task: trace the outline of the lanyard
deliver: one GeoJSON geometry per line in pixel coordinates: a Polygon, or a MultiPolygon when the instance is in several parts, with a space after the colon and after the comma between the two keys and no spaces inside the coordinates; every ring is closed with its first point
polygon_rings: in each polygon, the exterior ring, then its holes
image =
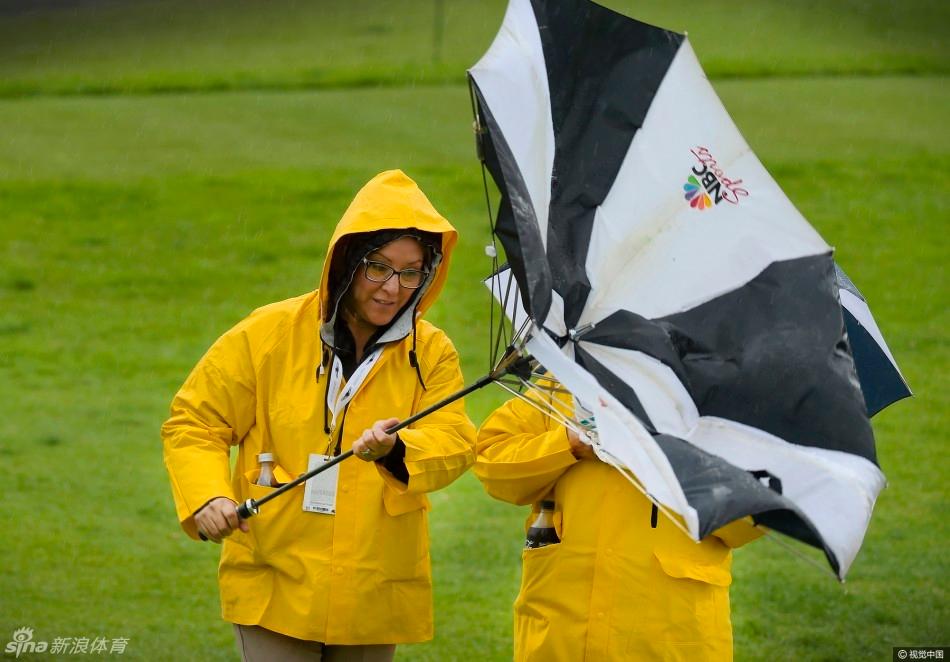
{"type": "Polygon", "coordinates": [[[379,347],[363,360],[344,386],[342,362],[339,357],[334,355],[329,380],[326,396],[326,404],[332,415],[330,426],[331,431],[336,429],[337,420],[339,415],[355,395],[382,353],[384,347],[379,347]]]}

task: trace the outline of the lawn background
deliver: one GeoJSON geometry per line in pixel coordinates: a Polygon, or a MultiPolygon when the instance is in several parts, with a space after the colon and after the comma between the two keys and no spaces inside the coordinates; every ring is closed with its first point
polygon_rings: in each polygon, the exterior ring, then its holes
{"type": "MultiPolygon", "coordinates": [[[[463,233],[447,291],[429,317],[456,341],[468,380],[481,376],[487,364],[487,298],[477,283],[490,267],[481,247],[489,240],[480,172],[474,154],[464,70],[488,46],[504,11],[502,2],[321,2],[44,0],[25,12],[24,3],[0,0],[0,469],[6,478],[0,582],[0,645],[21,625],[35,628],[35,640],[69,637],[129,637],[126,657],[134,659],[235,659],[229,627],[219,619],[214,571],[218,548],[191,543],[177,529],[157,434],[174,391],[211,341],[255,307],[306,291],[317,282],[328,235],[356,189],[380,169],[402,166],[463,233]]],[[[948,644],[947,465],[947,316],[948,140],[948,3],[867,0],[671,3],[657,1],[608,4],[688,34],[721,96],[751,145],[802,212],[837,249],[836,258],[861,288],[916,395],[874,418],[881,465],[890,480],[846,585],[767,540],[737,552],[732,593],[737,659],[890,659],[892,646],[948,644]]],[[[521,509],[490,501],[470,474],[433,497],[432,529],[437,621],[434,642],[399,648],[400,660],[510,659],[510,609],[520,573],[521,509]]],[[[467,401],[477,423],[504,397],[488,388],[467,401]]]]}

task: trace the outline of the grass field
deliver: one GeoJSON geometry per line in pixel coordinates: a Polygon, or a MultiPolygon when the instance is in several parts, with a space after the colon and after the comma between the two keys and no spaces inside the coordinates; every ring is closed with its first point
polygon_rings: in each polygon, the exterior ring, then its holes
{"type": "MultiPolygon", "coordinates": [[[[54,0],[0,0],[0,95],[148,92],[192,90],[426,84],[464,81],[464,72],[488,46],[504,13],[506,0],[350,0],[346,2],[290,0],[205,0],[199,3],[186,0],[59,0],[61,4],[78,6],[56,12],[23,10],[24,6],[44,7],[54,0]]],[[[948,73],[950,63],[945,27],[950,23],[950,4],[932,0],[798,0],[794,3],[771,0],[741,3],[730,0],[706,0],[686,5],[658,0],[608,0],[602,4],[661,26],[689,34],[709,74],[716,77],[812,74],[948,73]]]]}
{"type": "MultiPolygon", "coordinates": [[[[474,156],[467,90],[453,81],[490,41],[502,4],[474,13],[470,3],[446,2],[445,49],[437,63],[432,56],[432,4],[362,1],[324,17],[330,3],[281,3],[287,10],[263,22],[263,3],[82,3],[73,9],[22,13],[0,3],[0,148],[0,465],[6,480],[0,594],[0,645],[20,626],[35,627],[35,637],[129,637],[128,659],[234,659],[230,630],[219,618],[215,577],[216,547],[190,543],[176,526],[157,433],[174,390],[214,338],[258,305],[302,293],[316,284],[328,235],[357,187],[380,169],[404,167],[462,232],[460,251],[445,296],[429,317],[456,340],[468,380],[481,375],[487,363],[486,295],[477,283],[490,267],[481,247],[489,240],[480,175],[474,156]],[[325,80],[307,75],[326,61],[325,80]]],[[[890,659],[892,646],[950,643],[946,457],[948,342],[946,262],[950,187],[941,169],[950,154],[945,119],[950,108],[943,3],[828,2],[760,3],[736,17],[735,4],[722,0],[680,12],[661,2],[644,3],[640,16],[688,31],[706,65],[723,77],[715,86],[757,153],[800,209],[838,251],[836,256],[867,297],[916,396],[875,417],[880,464],[890,479],[847,585],[766,540],[737,552],[732,596],[737,659],[890,659]],[[729,28],[736,39],[715,38],[729,28]]],[[[437,621],[434,642],[399,648],[400,660],[510,659],[510,604],[517,590],[522,510],[489,500],[471,475],[433,497],[432,529],[437,621]]],[[[503,396],[487,389],[468,401],[477,423],[503,396]]]]}

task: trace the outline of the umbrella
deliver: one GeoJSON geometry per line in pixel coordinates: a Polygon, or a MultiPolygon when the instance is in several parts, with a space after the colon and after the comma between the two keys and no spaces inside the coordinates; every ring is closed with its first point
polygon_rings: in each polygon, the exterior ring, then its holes
{"type": "Polygon", "coordinates": [[[889,405],[912,394],[897,365],[873,317],[865,299],[838,264],[835,264],[837,280],[849,342],[866,404],[870,417],[889,405]]]}
{"type": "Polygon", "coordinates": [[[586,0],[511,0],[500,30],[489,50],[470,71],[480,155],[502,195],[493,229],[503,247],[529,323],[522,337],[526,349],[596,418],[598,455],[618,468],[697,539],[743,516],[823,550],[833,570],[843,578],[859,550],[877,495],[885,484],[845,329],[831,249],[797,211],[746,144],[713,91],[686,37],[630,19],[586,0]]]}

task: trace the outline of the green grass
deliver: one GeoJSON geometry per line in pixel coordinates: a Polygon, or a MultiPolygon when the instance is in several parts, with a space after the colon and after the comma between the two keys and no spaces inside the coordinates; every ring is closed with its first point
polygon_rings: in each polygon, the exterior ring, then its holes
{"type": "MultiPolygon", "coordinates": [[[[56,11],[10,11],[18,3],[5,0],[0,11],[0,61],[0,96],[211,90],[318,88],[459,82],[492,41],[505,10],[505,0],[362,0],[305,2],[300,0],[203,0],[141,0],[134,3],[94,0],[56,11]]],[[[727,0],[680,4],[654,0],[613,0],[604,4],[660,26],[687,32],[710,76],[727,77],[816,74],[947,73],[949,52],[945,32],[950,19],[948,4],[937,0],[799,0],[794,3],[772,0],[743,3],[727,0]]]]}
{"type": "MultiPolygon", "coordinates": [[[[231,632],[219,617],[215,576],[217,547],[190,543],[177,528],[157,435],[172,394],[213,339],[257,306],[306,291],[317,282],[328,235],[356,189],[379,169],[404,167],[463,234],[443,301],[429,314],[458,344],[469,381],[483,374],[487,363],[487,294],[478,283],[490,267],[481,247],[489,240],[480,173],[474,158],[468,92],[457,81],[494,35],[503,3],[445,2],[445,45],[437,62],[433,56],[431,2],[411,2],[85,2],[75,9],[14,14],[0,2],[0,149],[0,467],[7,481],[2,514],[4,569],[0,576],[0,645],[20,625],[35,627],[37,640],[59,636],[130,637],[127,659],[234,659],[231,632]]],[[[888,659],[892,645],[948,643],[947,486],[948,287],[945,274],[950,187],[943,172],[950,150],[945,121],[950,104],[947,70],[947,3],[870,0],[737,3],[717,0],[677,7],[657,1],[635,2],[639,17],[689,33],[719,91],[755,151],[808,219],[837,250],[837,258],[865,294],[916,396],[875,417],[880,461],[888,479],[862,550],[845,585],[766,540],[737,552],[732,596],[737,659],[888,659]]],[[[522,509],[489,500],[471,474],[434,496],[431,523],[436,593],[436,640],[399,649],[400,660],[510,659],[511,602],[517,590],[522,509]]],[[[468,399],[469,414],[479,422],[504,396],[488,388],[468,399]]]]}

